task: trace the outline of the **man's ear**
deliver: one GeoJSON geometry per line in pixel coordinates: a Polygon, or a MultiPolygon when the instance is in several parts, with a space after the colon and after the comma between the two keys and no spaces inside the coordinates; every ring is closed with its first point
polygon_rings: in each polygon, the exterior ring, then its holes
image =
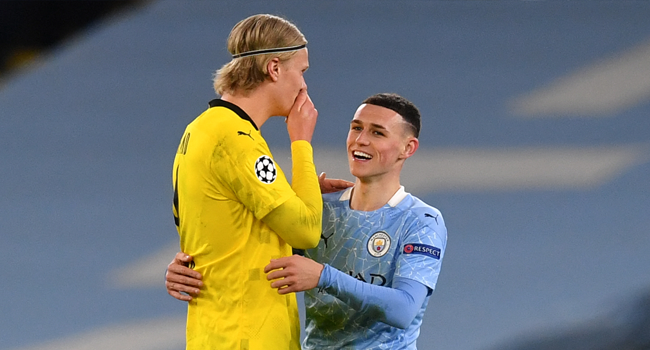
{"type": "Polygon", "coordinates": [[[271,59],[267,64],[267,71],[271,81],[276,82],[279,78],[280,73],[281,69],[279,58],[275,58],[271,59]]]}
{"type": "Polygon", "coordinates": [[[416,152],[419,147],[419,141],[416,137],[410,136],[406,141],[404,148],[400,157],[402,159],[406,159],[410,157],[416,152]]]}

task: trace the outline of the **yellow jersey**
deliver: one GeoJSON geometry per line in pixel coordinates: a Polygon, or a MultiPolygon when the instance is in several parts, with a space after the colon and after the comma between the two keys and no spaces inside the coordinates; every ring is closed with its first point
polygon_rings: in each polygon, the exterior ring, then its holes
{"type": "MultiPolygon", "coordinates": [[[[300,349],[299,340],[300,329],[295,294],[279,295],[266,279],[263,269],[272,259],[291,255],[291,245],[261,220],[269,213],[297,195],[288,183],[282,170],[274,161],[268,146],[252,119],[240,107],[223,100],[217,99],[210,102],[210,108],[188,125],[180,143],[173,165],[174,203],[173,209],[182,251],[194,257],[194,269],[203,275],[204,286],[198,296],[189,303],[186,335],[187,349],[234,349],[241,350],[266,349],[300,349]]],[[[306,172],[310,182],[310,198],[316,195],[320,201],[320,192],[312,187],[316,178],[311,147],[307,141],[292,143],[292,152],[301,152],[302,163],[313,165],[306,172]]],[[[312,206],[318,206],[319,226],[322,214],[322,202],[317,202],[312,206]]],[[[300,219],[297,213],[295,218],[287,216],[287,221],[300,219]]]]}

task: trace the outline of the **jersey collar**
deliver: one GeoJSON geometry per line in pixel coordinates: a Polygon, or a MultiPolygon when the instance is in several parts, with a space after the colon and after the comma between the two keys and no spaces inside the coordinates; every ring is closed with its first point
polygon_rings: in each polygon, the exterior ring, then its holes
{"type": "Polygon", "coordinates": [[[256,130],[260,131],[259,130],[255,123],[251,118],[246,112],[236,105],[227,101],[220,99],[214,99],[209,102],[209,108],[216,107],[224,107],[229,109],[236,113],[239,117],[250,122],[256,130]]]}
{"type": "MultiPolygon", "coordinates": [[[[400,186],[399,190],[395,193],[387,203],[390,207],[396,207],[408,194],[409,193],[405,192],[404,186],[400,186]]],[[[350,187],[344,191],[339,199],[341,201],[349,201],[352,193],[353,187],[350,187]]]]}

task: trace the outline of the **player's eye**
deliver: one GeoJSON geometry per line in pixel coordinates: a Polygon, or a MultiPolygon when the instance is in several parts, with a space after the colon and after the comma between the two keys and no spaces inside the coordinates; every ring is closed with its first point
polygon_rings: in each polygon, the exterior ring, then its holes
{"type": "Polygon", "coordinates": [[[376,135],[380,136],[384,136],[384,133],[383,133],[379,131],[374,131],[373,133],[376,135]]]}

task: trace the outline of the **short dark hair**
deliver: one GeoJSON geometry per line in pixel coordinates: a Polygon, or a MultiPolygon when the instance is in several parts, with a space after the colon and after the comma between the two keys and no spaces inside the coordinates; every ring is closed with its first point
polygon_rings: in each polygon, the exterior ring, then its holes
{"type": "Polygon", "coordinates": [[[387,108],[399,114],[410,127],[415,137],[418,138],[421,126],[421,118],[419,110],[412,102],[397,94],[393,93],[378,93],[367,98],[361,103],[365,104],[369,104],[387,108]]]}

